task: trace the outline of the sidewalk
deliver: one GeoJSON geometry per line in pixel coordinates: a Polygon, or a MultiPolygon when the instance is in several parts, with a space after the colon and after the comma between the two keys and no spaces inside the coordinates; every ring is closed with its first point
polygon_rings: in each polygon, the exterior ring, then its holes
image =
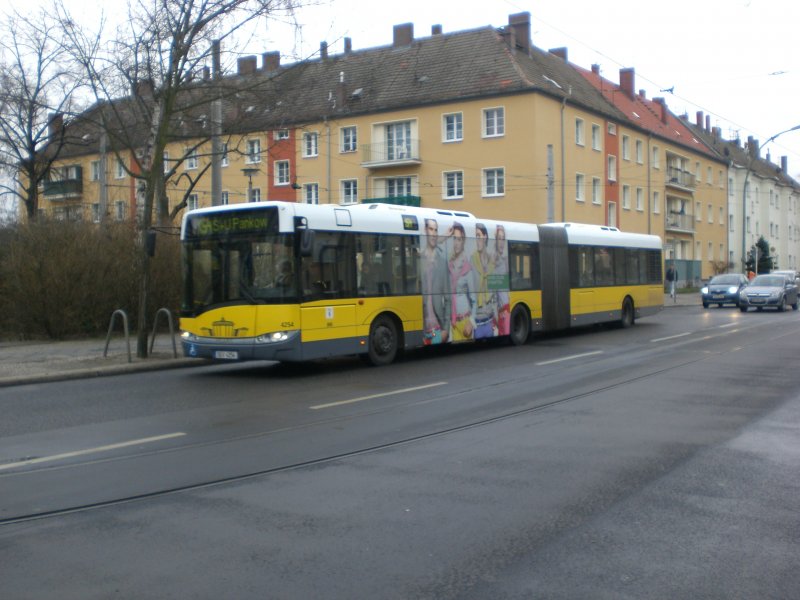
{"type": "Polygon", "coordinates": [[[674,300],[670,298],[669,293],[665,293],[664,298],[664,307],[668,308],[676,306],[702,306],[701,295],[699,291],[698,292],[680,293],[676,294],[676,299],[674,300]]]}
{"type": "Polygon", "coordinates": [[[172,344],[168,334],[158,336],[155,341],[152,354],[146,359],[136,358],[136,338],[131,338],[131,356],[129,361],[127,346],[123,338],[112,338],[104,358],[105,339],[78,340],[72,341],[0,342],[0,387],[128,373],[208,364],[206,360],[183,358],[180,342],[176,339],[178,358],[174,357],[172,344]]]}

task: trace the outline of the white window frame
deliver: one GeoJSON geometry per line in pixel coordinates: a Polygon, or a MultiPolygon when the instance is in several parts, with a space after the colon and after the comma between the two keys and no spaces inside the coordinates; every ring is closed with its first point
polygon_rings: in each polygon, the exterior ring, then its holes
{"type": "Polygon", "coordinates": [[[347,126],[340,128],[340,152],[345,153],[356,152],[358,147],[357,138],[357,126],[347,126]]]}
{"type": "Polygon", "coordinates": [[[199,162],[197,148],[195,148],[190,151],[187,149],[185,165],[185,170],[194,170],[198,169],[199,162]]]}
{"type": "Polygon", "coordinates": [[[260,202],[261,200],[261,189],[259,188],[252,188],[251,191],[251,195],[248,199],[249,202],[260,202]]]}
{"type": "Polygon", "coordinates": [[[652,146],[652,167],[655,169],[660,169],[660,155],[658,146],[652,146]]]}
{"type": "Polygon", "coordinates": [[[303,132],[303,158],[313,158],[319,155],[318,132],[303,132]]]}
{"type": "Polygon", "coordinates": [[[576,173],[575,178],[575,198],[577,202],[585,202],[585,175],[582,173],[576,173]]]}
{"type": "Polygon", "coordinates": [[[445,143],[450,143],[463,141],[463,112],[456,112],[444,114],[442,120],[442,141],[445,143]]]}
{"type": "Polygon", "coordinates": [[[636,210],[640,212],[644,212],[644,190],[640,187],[636,187],[636,210]]]}
{"type": "Polygon", "coordinates": [[[635,142],[635,156],[637,164],[643,164],[644,148],[643,141],[638,139],[635,142]]]}
{"type": "Polygon", "coordinates": [[[220,161],[221,167],[225,167],[229,166],[228,143],[224,142],[222,145],[222,155],[220,161]]]}
{"type": "Polygon", "coordinates": [[[505,135],[505,114],[504,107],[492,107],[483,109],[483,137],[488,138],[501,137],[505,135]]]}
{"type": "Polygon", "coordinates": [[[443,172],[443,200],[455,200],[464,198],[464,171],[449,171],[447,172],[443,172]]]}
{"type": "Polygon", "coordinates": [[[252,138],[247,140],[247,151],[245,160],[245,164],[257,164],[261,163],[261,144],[260,139],[256,138],[252,138]]]}
{"type": "Polygon", "coordinates": [[[358,204],[358,179],[344,179],[340,181],[340,197],[341,199],[340,204],[358,204]]]}
{"type": "Polygon", "coordinates": [[[583,119],[576,117],[575,122],[575,141],[576,145],[581,146],[585,146],[585,123],[583,119]]]}
{"type": "Polygon", "coordinates": [[[493,167],[491,168],[486,168],[482,170],[482,193],[483,197],[500,197],[505,195],[505,169],[502,167],[493,167]]]}
{"type": "Polygon", "coordinates": [[[609,154],[607,157],[608,180],[613,182],[617,181],[617,156],[609,154]]]}
{"type": "Polygon", "coordinates": [[[592,149],[596,151],[602,151],[602,138],[600,125],[593,123],[591,132],[592,138],[592,149]]]}
{"type": "Polygon", "coordinates": [[[631,156],[630,149],[630,136],[623,134],[622,137],[622,159],[625,161],[630,161],[631,156]]]}
{"type": "Polygon", "coordinates": [[[276,160],[274,163],[274,186],[288,186],[290,183],[290,160],[276,160]]]}
{"type": "Polygon", "coordinates": [[[95,160],[91,162],[90,166],[91,174],[91,181],[99,181],[101,172],[101,160],[95,160]]]}
{"type": "Polygon", "coordinates": [[[279,129],[281,130],[276,130],[274,133],[274,139],[277,141],[284,140],[288,140],[290,136],[289,131],[288,129],[279,129]]]}
{"type": "Polygon", "coordinates": [[[229,203],[229,191],[226,190],[221,192],[221,204],[224,205],[228,205],[229,203]]]}
{"type": "Polygon", "coordinates": [[[631,193],[630,186],[625,183],[622,187],[622,210],[630,210],[631,206],[631,193]]]}
{"type": "Polygon", "coordinates": [[[115,162],[115,179],[124,179],[126,175],[124,164],[121,159],[117,158],[115,162]]]}
{"type": "Polygon", "coordinates": [[[592,177],[592,203],[596,205],[602,204],[602,182],[601,178],[597,177],[592,177]]]}
{"type": "Polygon", "coordinates": [[[319,204],[319,183],[307,183],[303,185],[303,203],[317,205],[319,204]]]}
{"type": "Polygon", "coordinates": [[[189,195],[187,202],[187,210],[194,210],[200,207],[199,204],[199,196],[196,192],[189,195]]]}
{"type": "Polygon", "coordinates": [[[653,207],[652,209],[654,214],[660,214],[660,195],[658,191],[654,191],[653,194],[653,207]]]}

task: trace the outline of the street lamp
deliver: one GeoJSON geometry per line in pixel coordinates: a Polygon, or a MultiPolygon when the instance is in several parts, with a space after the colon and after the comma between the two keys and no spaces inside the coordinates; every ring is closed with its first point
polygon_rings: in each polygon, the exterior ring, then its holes
{"type": "Polygon", "coordinates": [[[252,177],[258,173],[261,169],[250,167],[246,167],[242,169],[243,174],[248,177],[247,200],[248,204],[253,201],[252,194],[253,189],[252,182],[252,177]]]}
{"type": "MultiPolygon", "coordinates": [[[[747,249],[746,244],[746,211],[747,185],[753,162],[757,157],[757,153],[751,151],[747,164],[745,180],[744,181],[742,196],[742,257],[743,271],[745,270],[747,249]]],[[[800,129],[800,123],[786,130],[780,132],[768,138],[763,144],[759,146],[759,150],[783,134],[800,129]]]]}

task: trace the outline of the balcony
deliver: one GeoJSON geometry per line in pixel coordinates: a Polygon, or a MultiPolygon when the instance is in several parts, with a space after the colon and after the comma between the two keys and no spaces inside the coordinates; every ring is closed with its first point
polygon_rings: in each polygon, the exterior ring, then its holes
{"type": "Polygon", "coordinates": [[[386,142],[362,145],[362,161],[361,166],[370,169],[399,166],[420,165],[421,161],[419,149],[419,140],[415,139],[409,139],[402,143],[395,142],[391,143],[386,142]]]}
{"type": "Polygon", "coordinates": [[[421,205],[421,196],[410,196],[387,197],[377,198],[371,198],[362,200],[362,204],[367,204],[380,203],[405,206],[420,207],[421,205]]]}
{"type": "Polygon", "coordinates": [[[666,185],[684,190],[693,191],[696,187],[696,179],[694,174],[675,167],[669,167],[667,170],[666,185]]]}
{"type": "Polygon", "coordinates": [[[669,211],[665,217],[665,229],[668,230],[694,233],[695,229],[695,220],[694,215],[689,214],[685,214],[669,211]]]}
{"type": "Polygon", "coordinates": [[[45,180],[43,183],[43,195],[50,200],[56,200],[78,198],[82,197],[82,179],[66,179],[62,180],[53,181],[45,180]]]}

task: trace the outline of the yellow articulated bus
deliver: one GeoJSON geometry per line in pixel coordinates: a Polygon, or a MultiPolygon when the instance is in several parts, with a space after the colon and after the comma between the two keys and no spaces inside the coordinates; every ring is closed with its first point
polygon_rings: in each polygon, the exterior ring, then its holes
{"type": "Polygon", "coordinates": [[[184,216],[181,233],[183,253],[182,345],[186,356],[224,360],[302,361],[357,353],[375,365],[390,364],[403,349],[504,337],[516,345],[525,343],[531,332],[556,330],[602,322],[620,322],[624,327],[663,308],[662,247],[658,236],[623,233],[616,228],[568,223],[540,225],[482,219],[465,212],[378,204],[344,206],[265,202],[192,210],[184,216]]]}

